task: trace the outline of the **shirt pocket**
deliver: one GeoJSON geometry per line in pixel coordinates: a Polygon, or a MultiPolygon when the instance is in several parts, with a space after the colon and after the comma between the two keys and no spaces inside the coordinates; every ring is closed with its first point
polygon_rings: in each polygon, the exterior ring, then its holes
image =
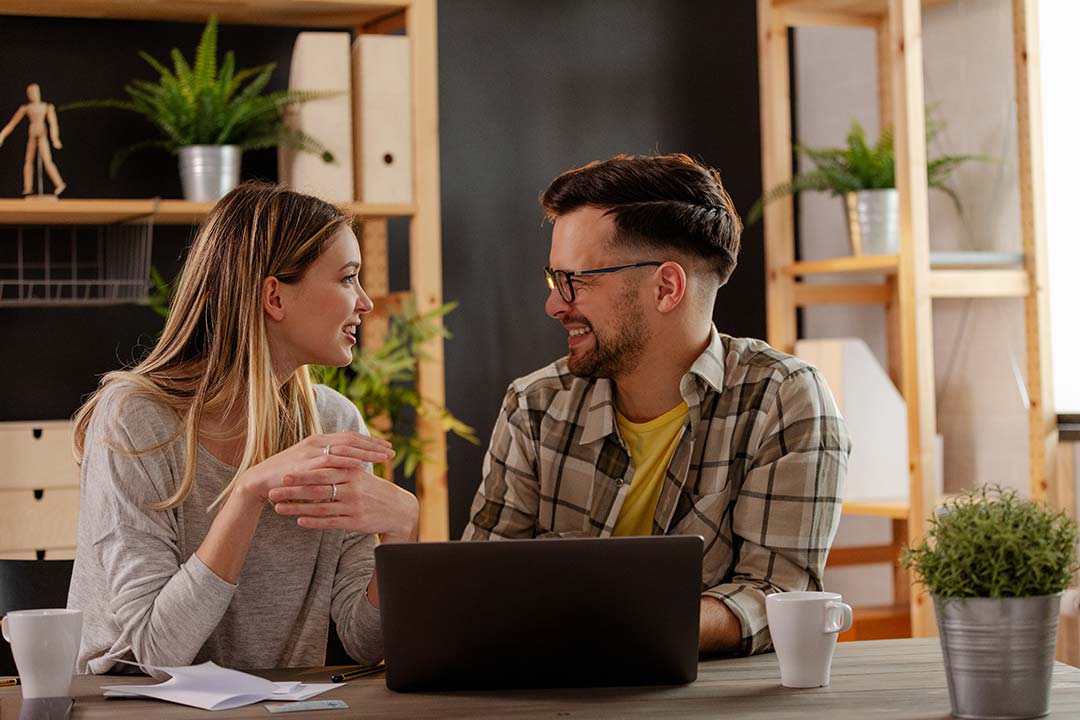
{"type": "Polygon", "coordinates": [[[700,534],[705,537],[707,546],[716,533],[716,529],[722,524],[726,509],[730,501],[731,486],[727,467],[704,467],[700,473],[689,476],[682,489],[671,529],[678,534],[700,534]]]}
{"type": "Polygon", "coordinates": [[[693,497],[703,497],[727,492],[730,486],[732,468],[727,463],[705,463],[697,474],[689,476],[684,487],[684,491],[693,497]]]}

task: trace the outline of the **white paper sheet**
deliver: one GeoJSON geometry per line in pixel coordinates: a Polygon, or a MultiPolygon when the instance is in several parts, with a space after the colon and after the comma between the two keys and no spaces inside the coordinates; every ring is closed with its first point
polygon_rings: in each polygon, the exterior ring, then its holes
{"type": "Polygon", "coordinates": [[[302,701],[342,685],[344,683],[308,684],[292,681],[274,682],[246,673],[221,667],[212,662],[206,662],[198,666],[162,667],[139,665],[145,669],[152,669],[171,675],[170,679],[162,683],[149,685],[121,685],[103,686],[103,694],[107,697],[147,697],[209,710],[219,710],[230,709],[270,699],[276,701],[302,701]]]}

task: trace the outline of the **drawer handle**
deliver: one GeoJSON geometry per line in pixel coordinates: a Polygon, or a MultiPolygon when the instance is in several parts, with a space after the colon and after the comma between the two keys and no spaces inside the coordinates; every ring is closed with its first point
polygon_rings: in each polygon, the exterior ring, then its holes
{"type": "Polygon", "coordinates": [[[33,428],[32,431],[33,437],[36,439],[41,439],[43,432],[43,428],[33,428]]]}
{"type": "Polygon", "coordinates": [[[34,499],[39,501],[43,499],[44,489],[33,489],[34,499]]]}
{"type": "Polygon", "coordinates": [[[39,560],[44,560],[46,555],[46,550],[37,550],[35,551],[36,559],[39,560]]]}

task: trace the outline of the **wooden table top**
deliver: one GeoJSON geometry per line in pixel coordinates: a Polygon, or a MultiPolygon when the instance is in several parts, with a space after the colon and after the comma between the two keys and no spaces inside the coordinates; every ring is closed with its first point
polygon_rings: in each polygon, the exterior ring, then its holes
{"type": "MultiPolygon", "coordinates": [[[[682,686],[398,694],[386,689],[382,674],[350,681],[346,687],[323,694],[318,699],[340,699],[349,703],[349,709],[291,713],[281,716],[291,720],[302,717],[326,718],[367,716],[385,718],[585,718],[759,718],[805,720],[809,717],[830,718],[903,718],[907,720],[949,718],[949,702],[938,639],[850,642],[837,645],[830,687],[798,690],[781,687],[776,657],[772,653],[751,658],[702,660],[697,682],[682,686]]],[[[73,688],[75,703],[71,718],[122,720],[129,718],[204,718],[216,713],[151,700],[105,699],[98,690],[102,684],[145,683],[145,678],[77,676],[73,688]]],[[[1051,705],[1051,717],[1077,717],[1080,713],[1080,669],[1059,663],[1055,666],[1051,705]]],[[[0,719],[18,718],[21,701],[19,688],[0,688],[0,719]]],[[[270,678],[327,682],[329,673],[323,669],[262,672],[270,678]]],[[[274,718],[260,703],[216,714],[233,718],[274,718]]]]}

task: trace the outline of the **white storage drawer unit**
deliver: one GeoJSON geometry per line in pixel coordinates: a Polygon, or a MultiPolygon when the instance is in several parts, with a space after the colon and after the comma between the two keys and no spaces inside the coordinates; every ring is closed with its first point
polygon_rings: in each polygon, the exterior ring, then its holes
{"type": "Polygon", "coordinates": [[[32,559],[36,557],[59,559],[74,557],[79,505],[79,471],[71,451],[73,427],[70,421],[42,421],[38,422],[0,422],[0,559],[32,559]]]}

